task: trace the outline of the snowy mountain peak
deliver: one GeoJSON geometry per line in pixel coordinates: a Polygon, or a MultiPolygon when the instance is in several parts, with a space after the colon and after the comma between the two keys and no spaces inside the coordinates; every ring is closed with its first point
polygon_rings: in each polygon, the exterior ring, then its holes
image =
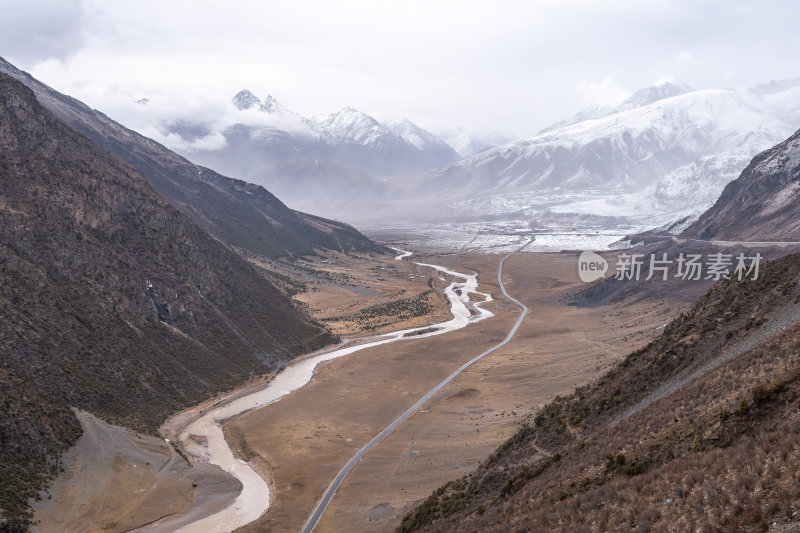
{"type": "Polygon", "coordinates": [[[628,99],[617,105],[611,106],[595,106],[581,111],[572,117],[555,123],[541,130],[540,134],[553,131],[589,120],[600,119],[615,114],[647,106],[655,102],[669,98],[694,92],[694,89],[676,78],[664,78],[652,86],[635,91],[628,99]]]}
{"type": "Polygon", "coordinates": [[[244,89],[237,93],[232,99],[233,104],[240,110],[249,109],[257,105],[261,105],[261,101],[253,93],[246,89],[244,89]]]}
{"type": "Polygon", "coordinates": [[[380,127],[380,123],[375,119],[369,115],[357,109],[350,107],[345,107],[338,111],[328,116],[325,122],[335,129],[349,130],[355,128],[363,129],[368,128],[380,127]]]}
{"type": "Polygon", "coordinates": [[[515,137],[512,135],[493,131],[478,133],[468,131],[463,128],[451,128],[451,129],[438,132],[440,137],[450,146],[463,158],[470,157],[480,152],[506,144],[512,141],[515,137]]]}
{"type": "Polygon", "coordinates": [[[636,91],[632,96],[622,103],[620,107],[627,109],[641,107],[668,98],[688,93],[694,91],[694,89],[676,78],[665,78],[658,81],[655,85],[636,91]]]}
{"type": "Polygon", "coordinates": [[[441,147],[447,146],[446,143],[428,131],[420,127],[408,119],[400,119],[384,123],[393,133],[412,145],[421,150],[434,146],[441,147]]]}
{"type": "Polygon", "coordinates": [[[691,92],[695,90],[695,89],[676,77],[671,76],[667,76],[660,79],[655,82],[654,87],[675,87],[684,91],[682,92],[691,92]]]}
{"type": "Polygon", "coordinates": [[[334,135],[344,138],[352,139],[360,144],[368,145],[372,145],[389,135],[393,138],[394,134],[385,128],[374,118],[359,110],[349,107],[345,107],[339,111],[330,115],[316,118],[322,128],[334,135]]]}
{"type": "Polygon", "coordinates": [[[384,124],[388,126],[391,129],[397,132],[402,131],[426,131],[421,128],[408,119],[404,118],[398,118],[400,119],[384,120],[384,124]]]}
{"type": "Polygon", "coordinates": [[[268,95],[263,102],[250,91],[245,88],[235,95],[232,99],[233,104],[241,111],[258,107],[261,111],[272,114],[282,114],[287,112],[286,108],[281,105],[272,95],[268,95]]]}
{"type": "Polygon", "coordinates": [[[272,114],[279,114],[287,112],[286,108],[279,103],[272,95],[267,95],[263,103],[259,108],[262,111],[272,114]]]}

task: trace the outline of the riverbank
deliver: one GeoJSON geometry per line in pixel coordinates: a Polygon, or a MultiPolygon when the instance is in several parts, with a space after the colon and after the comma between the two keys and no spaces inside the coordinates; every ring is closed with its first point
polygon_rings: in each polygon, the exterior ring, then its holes
{"type": "MultiPolygon", "coordinates": [[[[255,465],[240,459],[239,454],[230,447],[223,431],[223,425],[245,413],[262,408],[280,400],[304,386],[310,381],[316,368],[320,363],[343,357],[359,351],[396,342],[442,335],[463,328],[469,324],[492,316],[491,312],[482,308],[473,298],[485,301],[491,301],[490,295],[477,292],[477,276],[473,273],[462,273],[435,265],[425,265],[453,279],[445,289],[452,316],[450,320],[431,325],[389,333],[367,343],[343,348],[294,362],[282,371],[262,389],[210,407],[188,423],[178,437],[181,448],[195,461],[207,462],[218,466],[238,479],[242,485],[242,490],[233,503],[223,510],[184,526],[179,530],[186,533],[216,531],[230,531],[253,522],[266,512],[270,504],[269,480],[261,477],[269,471],[262,467],[257,470],[255,465]],[[417,334],[410,338],[409,333],[417,334]]],[[[159,528],[175,527],[171,522],[159,524],[159,528]]],[[[410,254],[401,253],[398,260],[410,254]]]]}
{"type": "MultiPolygon", "coordinates": [[[[576,256],[568,254],[521,254],[507,261],[504,281],[512,294],[532,308],[514,341],[463,374],[361,460],[339,491],[316,531],[391,531],[405,508],[446,481],[473,468],[513,432],[522,418],[555,394],[566,392],[597,374],[628,350],[645,344],[654,330],[680,309],[669,302],[622,302],[598,308],[576,308],[567,304],[567,295],[581,286],[575,273],[576,256]]],[[[362,350],[319,367],[310,384],[274,404],[239,417],[226,426],[228,438],[238,453],[274,482],[269,485],[273,500],[271,510],[243,531],[298,531],[331,479],[352,454],[461,363],[502,339],[519,311],[499,298],[484,306],[497,316],[443,336],[416,338],[362,350]]],[[[501,298],[494,280],[499,255],[427,257],[420,260],[480,273],[481,290],[501,298]]],[[[186,424],[210,408],[211,402],[175,417],[176,428],[168,437],[173,440],[186,424]]],[[[181,491],[162,495],[157,503],[166,508],[181,491]]],[[[118,496],[116,485],[108,484],[108,501],[118,496]]],[[[85,517],[85,524],[96,524],[99,514],[85,517]]],[[[72,531],[118,531],[91,527],[72,531]]],[[[192,490],[214,488],[203,482],[192,490]]],[[[206,514],[218,510],[195,505],[206,514]]],[[[97,487],[85,486],[86,492],[97,492],[97,487]]],[[[239,390],[236,398],[253,389],[239,390]]],[[[263,387],[262,381],[250,387],[263,387]]],[[[437,274],[434,281],[443,285],[437,274]]]]}
{"type": "Polygon", "coordinates": [[[73,533],[120,533],[169,517],[185,516],[190,521],[195,510],[207,513],[227,507],[240,491],[241,485],[219,468],[208,464],[190,466],[162,439],[108,424],[86,412],[77,410],[76,414],[84,431],[78,442],[62,458],[63,473],[53,483],[49,491],[55,498],[45,498],[33,503],[37,522],[33,531],[73,533]]]}
{"type": "MultiPolygon", "coordinates": [[[[34,505],[40,531],[90,531],[121,532],[143,527],[142,531],[170,531],[224,508],[235,500],[241,485],[217,467],[203,463],[190,467],[166,440],[110,425],[85,413],[80,417],[85,436],[63,458],[65,470],[34,505]]],[[[377,332],[425,325],[448,319],[450,315],[442,290],[446,284],[433,270],[385,256],[372,257],[330,254],[327,259],[306,257],[304,269],[278,272],[307,283],[308,290],[300,295],[317,307],[309,310],[319,318],[340,314],[357,316],[362,309],[393,302],[398,297],[414,299],[427,292],[428,306],[410,316],[399,316],[390,309],[385,313],[372,313],[385,325],[377,328],[377,332]],[[319,302],[328,302],[330,307],[323,308],[319,302]]],[[[200,417],[213,407],[231,401],[264,387],[274,378],[274,374],[258,377],[234,391],[218,396],[171,417],[162,428],[162,436],[174,443],[185,426],[200,417]]],[[[297,361],[381,338],[379,334],[373,337],[344,338],[342,343],[299,357],[297,361]]],[[[337,322],[340,333],[357,332],[358,324],[351,320],[337,322]]],[[[269,466],[255,460],[256,469],[265,473],[269,466]]]]}
{"type": "MultiPolygon", "coordinates": [[[[511,295],[523,301],[531,310],[513,341],[462,374],[418,412],[366,455],[343,483],[315,531],[392,531],[405,508],[448,480],[471,470],[516,430],[520,421],[542,403],[595,377],[625,353],[646,343],[680,306],[667,301],[621,302],[599,308],[580,308],[568,305],[566,296],[583,286],[577,277],[575,254],[519,254],[506,261],[504,281],[511,295]]],[[[244,416],[228,426],[229,438],[249,456],[262,458],[272,466],[277,494],[268,514],[241,531],[299,531],[332,478],[354,453],[452,370],[502,339],[520,312],[502,298],[494,278],[501,255],[440,256],[434,262],[479,272],[481,290],[491,292],[496,299],[487,306],[496,316],[448,335],[367,350],[320,367],[313,383],[280,402],[244,416]]]]}

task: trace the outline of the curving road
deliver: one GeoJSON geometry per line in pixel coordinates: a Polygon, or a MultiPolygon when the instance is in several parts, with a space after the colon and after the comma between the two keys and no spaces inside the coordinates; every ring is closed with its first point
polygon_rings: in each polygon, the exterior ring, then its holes
{"type": "MultiPolygon", "coordinates": [[[[311,533],[317,524],[341,483],[358,462],[362,458],[377,444],[417,411],[438,392],[465,370],[484,357],[505,345],[513,338],[528,311],[528,307],[508,294],[502,280],[503,265],[508,258],[519,252],[531,243],[532,239],[520,247],[502,258],[499,264],[497,278],[501,291],[506,298],[522,309],[517,320],[507,335],[501,342],[465,363],[427,393],[356,453],[339,472],[330,484],[303,529],[303,533],[311,533]]],[[[426,266],[432,266],[419,263],[418,264],[426,266]]],[[[406,256],[400,255],[398,259],[406,256]]]]}

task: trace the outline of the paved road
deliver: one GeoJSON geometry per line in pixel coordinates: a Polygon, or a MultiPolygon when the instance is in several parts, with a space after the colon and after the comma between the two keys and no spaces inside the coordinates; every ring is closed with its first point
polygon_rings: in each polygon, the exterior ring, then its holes
{"type": "Polygon", "coordinates": [[[502,258],[499,264],[497,279],[502,292],[506,298],[522,309],[517,320],[503,341],[465,363],[421,398],[411,407],[395,420],[355,454],[340,471],[328,487],[320,501],[303,529],[303,533],[311,533],[317,524],[325,510],[334,496],[336,491],[348,474],[355,466],[371,449],[416,412],[431,398],[460,374],[469,367],[487,355],[507,344],[515,334],[528,311],[525,305],[508,294],[502,280],[503,265],[508,258],[528,246],[532,240],[502,258]]]}

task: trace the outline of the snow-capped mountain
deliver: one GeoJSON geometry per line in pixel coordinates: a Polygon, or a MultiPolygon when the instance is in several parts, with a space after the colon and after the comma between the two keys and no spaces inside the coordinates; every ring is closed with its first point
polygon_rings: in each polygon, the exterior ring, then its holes
{"type": "Polygon", "coordinates": [[[567,213],[620,217],[655,225],[708,208],[727,182],[736,177],[754,155],[784,139],[799,127],[797,100],[792,98],[800,84],[789,84],[765,95],[750,91],[716,90],[694,90],[672,79],[638,92],[618,106],[592,109],[547,128],[535,136],[497,147],[419,176],[418,188],[448,198],[458,211],[476,216],[516,212],[529,217],[549,212],[562,218],[567,213]]]}
{"type": "Polygon", "coordinates": [[[418,126],[406,118],[396,120],[383,122],[393,133],[400,137],[408,143],[423,151],[441,152],[442,154],[452,158],[455,149],[444,140],[432,133],[418,126]]]}
{"type": "Polygon", "coordinates": [[[687,217],[694,219],[708,206],[713,204],[726,184],[736,178],[752,157],[752,150],[747,148],[704,157],[676,169],[636,192],[606,195],[599,194],[589,200],[584,198],[551,207],[551,212],[564,214],[568,213],[618,216],[648,224],[659,224],[666,220],[672,221],[687,217]]]}
{"type": "MultiPolygon", "coordinates": [[[[383,177],[418,172],[458,160],[458,153],[432,134],[407,120],[385,124],[361,111],[347,107],[334,114],[308,119],[287,108],[271,95],[262,100],[246,89],[232,97],[233,111],[230,124],[220,130],[225,142],[211,149],[194,149],[186,155],[196,162],[225,173],[264,185],[269,185],[270,173],[280,167],[285,178],[286,168],[308,169],[307,165],[289,165],[299,161],[320,161],[334,163],[330,168],[337,168],[336,174],[351,174],[369,177],[383,177]]],[[[182,123],[171,126],[168,133],[180,136],[201,129],[190,124],[182,123]]],[[[313,194],[314,189],[304,188],[303,194],[313,194]]]]}
{"type": "Polygon", "coordinates": [[[547,226],[550,221],[578,226],[594,219],[599,224],[654,226],[688,216],[696,217],[713,203],[725,185],[737,176],[755,154],[783,140],[800,126],[800,80],[776,82],[743,90],[696,90],[672,78],[636,92],[616,106],[593,107],[546,128],[534,136],[507,143],[507,139],[474,136],[458,129],[437,136],[406,120],[381,121],[352,107],[309,119],[292,112],[271,97],[262,101],[245,90],[232,99],[238,122],[224,129],[225,148],[190,154],[195,161],[275,189],[287,203],[354,220],[345,209],[355,194],[359,221],[380,220],[388,214],[421,220],[516,219],[547,226]],[[462,155],[478,152],[459,160],[452,146],[462,155]]]}
{"type": "Polygon", "coordinates": [[[463,158],[467,158],[486,150],[492,148],[506,144],[514,140],[513,138],[505,134],[498,132],[490,132],[479,134],[468,131],[463,128],[454,128],[439,133],[440,138],[455,150],[463,158]]]}
{"type": "Polygon", "coordinates": [[[751,88],[748,92],[760,96],[764,100],[766,104],[773,108],[782,110],[785,114],[786,120],[794,124],[800,122],[800,93],[800,78],[796,78],[791,80],[774,81],[767,84],[762,84],[751,88]]]}
{"type": "Polygon", "coordinates": [[[363,145],[381,149],[389,147],[402,141],[387,128],[371,116],[351,107],[346,107],[337,112],[326,116],[313,117],[321,127],[337,137],[363,145]]]}
{"type": "Polygon", "coordinates": [[[317,124],[325,131],[334,137],[365,146],[395,161],[405,162],[402,166],[393,165],[395,170],[385,175],[432,168],[441,165],[443,161],[452,162],[459,158],[458,154],[446,143],[431,133],[406,119],[385,122],[381,122],[361,111],[350,107],[346,107],[334,114],[314,118],[317,124]]]}
{"type": "Polygon", "coordinates": [[[649,87],[638,90],[620,104],[611,106],[595,106],[580,112],[568,119],[560,121],[541,130],[540,134],[559,129],[588,120],[597,119],[625,111],[642,107],[657,101],[691,92],[696,90],[676,78],[666,78],[649,87]]]}
{"type": "Polygon", "coordinates": [[[255,109],[271,115],[292,115],[296,117],[301,116],[289,110],[285,107],[276,99],[271,95],[267,95],[263,102],[251,92],[245,89],[236,94],[232,99],[232,103],[240,112],[249,109],[255,109]]]}
{"type": "MultiPolygon", "coordinates": [[[[245,89],[236,94],[233,98],[232,101],[235,107],[239,110],[243,110],[262,106],[260,99],[248,90],[245,89]]],[[[267,97],[271,99],[271,96],[267,97]]]]}

